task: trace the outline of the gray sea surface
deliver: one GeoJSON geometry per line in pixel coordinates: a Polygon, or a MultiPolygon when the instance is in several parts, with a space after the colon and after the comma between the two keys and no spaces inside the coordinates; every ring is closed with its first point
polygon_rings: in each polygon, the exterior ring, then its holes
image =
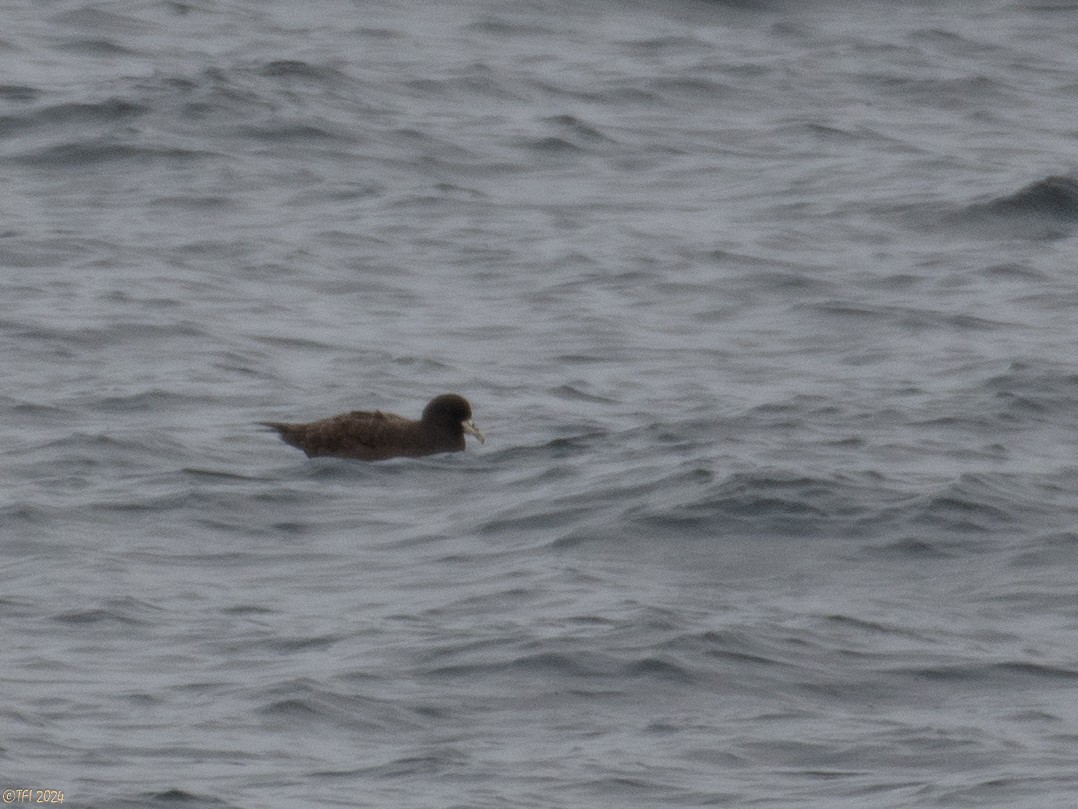
{"type": "Polygon", "coordinates": [[[56,0],[3,4],[0,54],[0,789],[62,789],[67,807],[237,809],[301,807],[1053,807],[1078,805],[1078,2],[1007,0],[888,3],[681,0],[365,2],[56,0]],[[461,453],[374,463],[304,457],[257,422],[310,420],[357,408],[416,415],[441,392],[467,395],[488,441],[461,453]]]}

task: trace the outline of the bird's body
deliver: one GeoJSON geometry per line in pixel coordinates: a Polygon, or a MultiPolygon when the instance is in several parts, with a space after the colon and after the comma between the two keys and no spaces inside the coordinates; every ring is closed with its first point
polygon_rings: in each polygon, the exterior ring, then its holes
{"type": "Polygon", "coordinates": [[[457,394],[444,394],[431,400],[418,421],[379,411],[354,411],[307,423],[262,422],[277,431],[285,442],[304,451],[308,457],[329,456],[373,461],[399,457],[417,457],[444,452],[463,451],[465,447],[465,433],[473,433],[482,443],[485,438],[472,421],[471,407],[467,400],[457,394]]]}

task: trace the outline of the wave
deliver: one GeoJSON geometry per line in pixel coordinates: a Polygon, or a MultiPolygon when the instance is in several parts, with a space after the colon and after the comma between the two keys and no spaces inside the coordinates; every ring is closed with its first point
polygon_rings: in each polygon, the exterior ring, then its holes
{"type": "Polygon", "coordinates": [[[1013,216],[1026,216],[1049,217],[1065,221],[1078,222],[1078,181],[1065,176],[1049,176],[1025,187],[1014,193],[999,197],[990,201],[970,206],[969,211],[975,213],[1008,217],[1013,216]]]}
{"type": "Polygon", "coordinates": [[[1078,669],[1055,665],[1014,660],[993,663],[949,664],[897,668],[890,671],[891,675],[954,685],[975,684],[980,687],[1028,686],[1038,684],[1071,683],[1078,679],[1078,669]]]}
{"type": "Polygon", "coordinates": [[[160,147],[144,146],[107,140],[95,141],[79,140],[32,150],[18,157],[19,163],[44,168],[74,168],[121,162],[185,164],[214,154],[210,152],[173,147],[160,147]]]}
{"type": "MultiPolygon", "coordinates": [[[[904,475],[888,476],[874,471],[808,474],[794,470],[737,471],[721,476],[696,466],[672,471],[646,482],[635,481],[628,471],[619,484],[608,480],[579,484],[573,494],[521,501],[484,521],[478,529],[481,534],[530,534],[564,550],[594,543],[621,545],[627,540],[675,542],[717,541],[750,538],[843,538],[867,541],[866,551],[874,554],[877,541],[885,541],[887,553],[915,557],[976,550],[982,537],[1006,537],[1017,525],[1059,529],[1076,515],[1064,502],[1064,493],[1074,489],[1053,472],[1037,476],[1000,472],[968,473],[954,478],[904,475]]],[[[578,476],[578,472],[565,469],[562,476],[578,476]]],[[[541,491],[551,486],[533,481],[541,491]]]]}
{"type": "Polygon", "coordinates": [[[101,606],[70,610],[53,616],[52,620],[69,625],[110,624],[125,626],[136,626],[154,624],[166,613],[162,608],[151,603],[133,597],[107,598],[101,606]]]}
{"type": "Polygon", "coordinates": [[[1070,177],[1059,175],[1051,175],[1034,182],[1014,192],[966,206],[957,216],[958,223],[981,228],[993,228],[997,237],[1060,238],[1071,232],[1078,224],[1078,181],[1070,177]]]}

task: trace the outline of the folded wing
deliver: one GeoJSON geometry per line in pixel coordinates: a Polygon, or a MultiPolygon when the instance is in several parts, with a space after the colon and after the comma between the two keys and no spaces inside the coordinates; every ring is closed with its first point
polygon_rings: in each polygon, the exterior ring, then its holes
{"type": "Polygon", "coordinates": [[[308,423],[263,422],[264,425],[276,430],[285,442],[302,450],[310,457],[328,456],[369,460],[379,460],[413,453],[408,449],[415,441],[416,423],[401,416],[374,411],[353,411],[347,413],[308,423]]]}

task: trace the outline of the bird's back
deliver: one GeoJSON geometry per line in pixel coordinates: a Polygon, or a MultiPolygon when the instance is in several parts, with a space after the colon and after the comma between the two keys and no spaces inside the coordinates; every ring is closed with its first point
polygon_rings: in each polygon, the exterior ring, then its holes
{"type": "Polygon", "coordinates": [[[394,414],[388,414],[377,411],[354,411],[308,423],[263,422],[263,424],[278,431],[285,442],[304,451],[308,457],[329,456],[367,460],[376,460],[417,454],[413,448],[417,443],[418,423],[394,414]]]}

